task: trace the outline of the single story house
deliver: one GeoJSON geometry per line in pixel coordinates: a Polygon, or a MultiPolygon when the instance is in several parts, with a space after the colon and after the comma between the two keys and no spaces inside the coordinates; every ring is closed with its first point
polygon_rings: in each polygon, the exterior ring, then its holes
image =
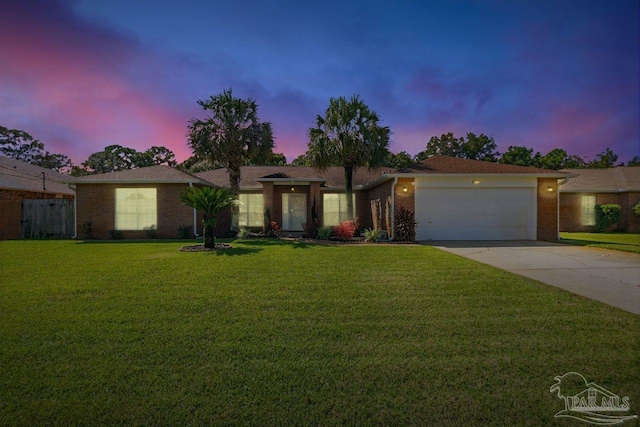
{"type": "MultiPolygon", "coordinates": [[[[537,240],[557,239],[558,229],[558,180],[567,178],[569,173],[441,156],[434,156],[406,169],[358,169],[353,176],[353,196],[356,215],[362,228],[373,226],[372,202],[378,202],[380,219],[389,217],[392,225],[394,212],[402,205],[417,215],[417,240],[537,240]]],[[[193,222],[196,236],[202,229],[192,209],[179,202],[179,193],[188,187],[202,185],[229,187],[227,169],[206,171],[191,175],[166,166],[152,167],[72,179],[77,195],[77,225],[90,220],[94,236],[105,239],[110,229],[122,230],[126,238],[144,238],[144,228],[153,225],[158,229],[158,237],[176,237],[177,226],[193,222]]],[[[266,212],[286,232],[300,232],[315,213],[321,225],[336,225],[346,219],[347,211],[343,167],[331,167],[324,171],[302,166],[244,166],[241,171],[238,226],[261,229],[266,212]]],[[[227,213],[218,222],[218,233],[231,227],[231,218],[227,213]]],[[[386,221],[381,221],[382,228],[386,229],[386,221]]]]}
{"type": "Polygon", "coordinates": [[[616,228],[617,230],[637,233],[640,232],[640,218],[634,216],[632,209],[640,200],[640,167],[631,167],[620,166],[608,169],[568,169],[562,170],[575,176],[561,185],[559,189],[560,197],[560,231],[575,232],[590,232],[595,230],[595,206],[605,204],[618,204],[622,207],[621,219],[616,228]]]}
{"type": "Polygon", "coordinates": [[[0,240],[19,238],[23,236],[23,200],[46,200],[50,199],[69,200],[74,198],[74,191],[64,182],[68,180],[68,176],[54,171],[4,156],[0,156],[0,240]]]}

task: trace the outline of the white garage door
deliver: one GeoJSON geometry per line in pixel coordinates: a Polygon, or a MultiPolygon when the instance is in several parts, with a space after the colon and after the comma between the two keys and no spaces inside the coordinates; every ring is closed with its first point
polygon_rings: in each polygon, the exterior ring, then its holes
{"type": "Polygon", "coordinates": [[[416,188],[415,200],[417,227],[417,240],[535,240],[536,216],[536,194],[534,188],[416,188]]]}

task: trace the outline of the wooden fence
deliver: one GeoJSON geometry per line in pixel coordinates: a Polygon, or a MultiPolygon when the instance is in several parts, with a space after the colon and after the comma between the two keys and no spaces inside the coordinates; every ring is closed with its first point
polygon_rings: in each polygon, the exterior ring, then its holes
{"type": "Polygon", "coordinates": [[[68,238],[72,237],[74,229],[73,200],[65,199],[24,199],[22,202],[22,238],[68,238]]]}

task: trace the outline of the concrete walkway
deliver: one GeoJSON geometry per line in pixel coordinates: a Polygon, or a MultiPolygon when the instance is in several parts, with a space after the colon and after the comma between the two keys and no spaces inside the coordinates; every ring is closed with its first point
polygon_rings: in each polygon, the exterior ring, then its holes
{"type": "Polygon", "coordinates": [[[640,314],[640,254],[538,241],[457,241],[453,242],[436,241],[425,243],[439,249],[487,264],[558,287],[636,314],[640,314]]]}

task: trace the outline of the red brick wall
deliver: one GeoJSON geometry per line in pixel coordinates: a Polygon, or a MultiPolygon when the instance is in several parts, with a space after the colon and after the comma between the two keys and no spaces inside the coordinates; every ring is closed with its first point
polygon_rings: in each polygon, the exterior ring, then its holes
{"type": "Polygon", "coordinates": [[[629,214],[633,217],[629,203],[629,197],[633,198],[632,194],[640,195],[640,193],[561,193],[560,198],[560,231],[571,232],[591,232],[595,231],[595,226],[588,226],[582,225],[582,196],[596,196],[596,205],[607,204],[619,204],[622,208],[622,218],[616,229],[630,231],[630,229],[637,226],[640,227],[640,222],[631,218],[629,214]]]}
{"type": "Polygon", "coordinates": [[[359,228],[362,230],[366,228],[372,228],[372,221],[370,203],[369,199],[366,192],[362,191],[354,191],[356,201],[355,212],[354,214],[359,224],[359,228]]]}
{"type": "MultiPolygon", "coordinates": [[[[76,188],[77,224],[78,236],[82,237],[83,224],[87,221],[91,221],[91,232],[94,237],[100,239],[109,238],[109,230],[115,229],[115,188],[157,188],[157,238],[178,238],[178,226],[193,226],[193,209],[180,202],[179,197],[180,193],[188,188],[188,184],[78,184],[76,188]]],[[[143,230],[122,230],[125,239],[142,239],[147,238],[147,232],[143,230]]]]}
{"type": "Polygon", "coordinates": [[[557,179],[553,178],[539,178],[537,192],[537,240],[556,240],[558,236],[557,230],[558,224],[557,220],[558,216],[558,207],[557,203],[558,192],[557,179]]]}
{"type": "Polygon", "coordinates": [[[263,194],[264,210],[269,209],[272,220],[273,220],[274,206],[274,186],[272,182],[263,182],[263,194]]]}
{"type": "Polygon", "coordinates": [[[316,212],[318,219],[320,223],[322,222],[323,204],[323,198],[321,190],[321,186],[319,182],[312,182],[309,188],[309,211],[308,218],[309,222],[312,218],[311,213],[311,207],[315,200],[316,208],[316,212]]]}
{"type": "Polygon", "coordinates": [[[634,216],[633,207],[640,202],[640,192],[628,192],[619,194],[620,203],[622,210],[622,214],[620,226],[623,230],[633,233],[640,233],[640,217],[634,216]]]}
{"type": "Polygon", "coordinates": [[[413,178],[399,178],[395,187],[395,209],[398,210],[402,206],[410,211],[415,213],[415,194],[413,182],[413,178]],[[404,191],[405,186],[407,191],[404,191]]]}

